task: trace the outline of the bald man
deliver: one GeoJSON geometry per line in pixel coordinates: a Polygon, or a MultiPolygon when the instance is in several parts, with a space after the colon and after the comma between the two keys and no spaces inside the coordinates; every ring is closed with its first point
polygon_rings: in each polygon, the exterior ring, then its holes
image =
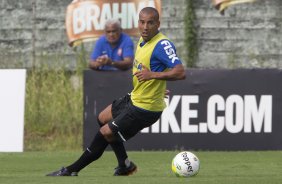
{"type": "Polygon", "coordinates": [[[166,105],[164,100],[166,88],[166,81],[181,80],[185,79],[185,71],[181,61],[177,56],[174,44],[164,35],[159,30],[160,24],[158,11],[154,8],[150,7],[146,7],[140,11],[138,25],[141,37],[137,45],[133,66],[133,90],[126,95],[114,101],[101,112],[98,117],[98,121],[101,128],[96,135],[93,141],[77,161],[70,165],[47,175],[49,176],[76,176],[79,171],[100,157],[109,144],[113,147],[115,153],[119,161],[119,166],[115,169],[114,176],[129,175],[137,171],[137,167],[133,162],[128,159],[123,143],[133,137],[142,129],[150,126],[159,119],[166,105]]]}

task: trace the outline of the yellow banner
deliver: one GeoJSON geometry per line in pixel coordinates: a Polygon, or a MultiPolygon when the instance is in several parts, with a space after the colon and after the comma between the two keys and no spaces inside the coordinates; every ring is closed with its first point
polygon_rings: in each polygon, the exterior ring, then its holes
{"type": "Polygon", "coordinates": [[[257,1],[255,0],[212,0],[213,4],[216,8],[217,10],[218,8],[219,12],[223,14],[225,9],[232,5],[244,3],[251,3],[257,1]]]}
{"type": "Polygon", "coordinates": [[[131,36],[139,36],[138,27],[138,22],[139,14],[140,10],[147,6],[156,8],[161,16],[161,0],[96,0],[75,0],[67,7],[66,18],[66,30],[70,47],[71,46],[77,46],[82,42],[94,40],[96,39],[104,33],[104,26],[105,22],[109,19],[119,19],[124,32],[125,32],[131,36]]]}

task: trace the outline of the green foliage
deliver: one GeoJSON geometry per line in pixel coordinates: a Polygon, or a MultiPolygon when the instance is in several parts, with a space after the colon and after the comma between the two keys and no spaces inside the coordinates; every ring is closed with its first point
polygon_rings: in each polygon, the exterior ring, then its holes
{"type": "Polygon", "coordinates": [[[165,152],[128,152],[129,158],[137,164],[138,170],[136,174],[128,177],[117,177],[113,176],[114,169],[117,165],[117,161],[113,152],[105,152],[101,158],[81,171],[78,177],[45,177],[46,174],[50,172],[72,163],[81,155],[81,152],[57,152],[41,152],[9,153],[0,153],[0,159],[1,163],[0,172],[0,183],[7,184],[36,184],[41,183],[64,184],[72,183],[77,184],[89,183],[100,184],[111,184],[115,183],[128,184],[154,184],[158,183],[167,184],[242,184],[280,184],[282,180],[281,169],[282,171],[281,157],[282,151],[262,151],[240,152],[195,152],[201,162],[201,167],[199,173],[195,177],[187,178],[180,178],[175,176],[171,171],[171,160],[177,152],[173,151],[165,152]]]}
{"type": "Polygon", "coordinates": [[[195,22],[194,22],[196,19],[195,11],[193,5],[193,0],[186,0],[186,10],[184,19],[185,31],[185,45],[187,50],[186,61],[186,66],[189,67],[195,67],[198,54],[197,39],[197,31],[195,27],[195,22]]]}
{"type": "Polygon", "coordinates": [[[52,70],[49,66],[43,64],[39,67],[30,69],[27,74],[26,91],[25,120],[25,150],[74,150],[81,149],[82,139],[83,104],[82,72],[85,67],[84,52],[82,47],[82,51],[77,51],[77,67],[75,71],[68,71],[61,66],[59,66],[60,59],[57,60],[58,64],[57,69],[52,66],[52,70]]]}

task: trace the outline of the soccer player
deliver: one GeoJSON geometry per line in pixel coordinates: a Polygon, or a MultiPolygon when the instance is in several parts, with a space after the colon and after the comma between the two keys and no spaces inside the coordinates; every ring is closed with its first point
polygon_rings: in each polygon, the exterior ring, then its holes
{"type": "Polygon", "coordinates": [[[128,140],[144,128],[150,126],[159,119],[165,106],[164,100],[166,88],[166,80],[180,80],[185,79],[185,70],[179,58],[177,57],[175,47],[171,41],[159,31],[160,24],[158,11],[151,7],[146,7],[140,11],[138,24],[141,37],[138,43],[133,66],[133,84],[134,88],[131,93],[115,101],[101,112],[98,117],[98,121],[101,127],[90,145],[76,162],[70,165],[47,175],[48,176],[77,176],[78,172],[89,164],[96,160],[101,156],[108,145],[111,145],[118,159],[119,165],[115,170],[114,176],[129,175],[137,171],[137,167],[133,162],[128,159],[127,154],[124,147],[123,142],[128,140]]]}

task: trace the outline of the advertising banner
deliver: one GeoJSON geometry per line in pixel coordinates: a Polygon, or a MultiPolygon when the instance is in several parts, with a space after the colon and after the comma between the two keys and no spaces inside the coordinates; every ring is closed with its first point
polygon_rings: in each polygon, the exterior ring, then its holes
{"type": "Polygon", "coordinates": [[[25,93],[26,69],[1,69],[0,72],[0,132],[0,152],[22,152],[24,147],[23,148],[24,136],[24,115],[25,93]]]}
{"type": "Polygon", "coordinates": [[[109,19],[119,19],[124,32],[129,34],[131,36],[139,36],[138,27],[138,17],[140,10],[147,6],[156,8],[161,15],[161,0],[102,0],[75,0],[67,7],[66,18],[66,29],[70,47],[71,46],[76,46],[82,42],[94,40],[103,34],[105,22],[109,19]]]}
{"type": "MultiPolygon", "coordinates": [[[[180,81],[168,82],[167,88],[171,91],[170,97],[167,101],[167,107],[158,121],[149,128],[143,129],[137,136],[125,143],[126,147],[131,150],[170,150],[181,149],[214,150],[282,150],[282,87],[281,83],[282,77],[282,71],[274,69],[252,69],[222,70],[190,69],[186,71],[186,80],[180,81]]],[[[89,145],[93,137],[99,128],[96,121],[99,112],[112,102],[116,98],[121,97],[132,90],[131,72],[105,72],[85,71],[84,76],[84,148],[89,145]]]]}

